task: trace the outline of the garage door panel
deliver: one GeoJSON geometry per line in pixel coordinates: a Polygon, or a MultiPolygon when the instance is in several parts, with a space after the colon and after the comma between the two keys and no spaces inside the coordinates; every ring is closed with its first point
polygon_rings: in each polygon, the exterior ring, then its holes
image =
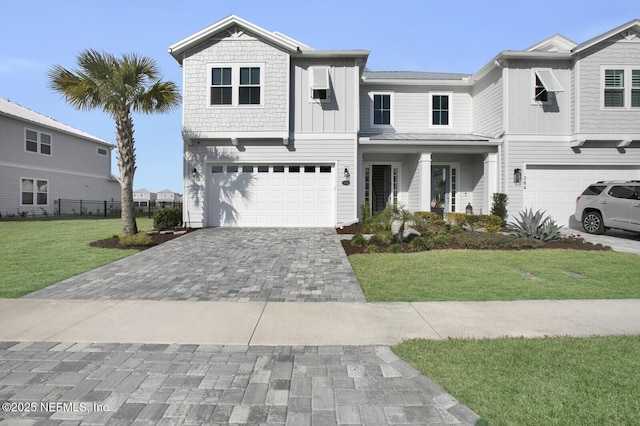
{"type": "Polygon", "coordinates": [[[635,180],[640,179],[640,166],[578,166],[530,165],[525,171],[524,200],[524,209],[544,210],[559,224],[565,226],[576,223],[573,218],[576,199],[584,190],[587,186],[598,181],[611,180],[635,180]]]}
{"type": "Polygon", "coordinates": [[[320,166],[305,166],[299,166],[298,172],[290,171],[291,166],[283,165],[263,165],[258,166],[223,165],[221,170],[217,164],[208,170],[212,171],[215,167],[216,173],[210,173],[209,210],[209,226],[334,226],[335,193],[333,168],[322,167],[322,173],[320,166]]]}

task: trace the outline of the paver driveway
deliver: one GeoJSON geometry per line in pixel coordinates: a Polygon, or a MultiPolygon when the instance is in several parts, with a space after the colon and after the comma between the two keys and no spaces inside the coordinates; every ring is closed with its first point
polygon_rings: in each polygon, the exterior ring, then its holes
{"type": "Polygon", "coordinates": [[[209,228],[199,230],[145,251],[66,280],[27,296],[28,298],[114,300],[188,300],[211,301],[326,301],[365,302],[362,291],[334,230],[322,228],[209,228]]]}

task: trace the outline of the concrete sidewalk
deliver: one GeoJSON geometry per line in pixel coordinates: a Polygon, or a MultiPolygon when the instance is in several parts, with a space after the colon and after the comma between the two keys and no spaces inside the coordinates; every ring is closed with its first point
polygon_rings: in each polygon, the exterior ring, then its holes
{"type": "Polygon", "coordinates": [[[454,338],[474,338],[613,335],[640,334],[640,299],[620,300],[556,300],[499,302],[355,303],[326,303],[318,304],[300,303],[252,302],[116,301],[12,299],[0,299],[0,341],[160,343],[236,345],[390,345],[411,338],[439,339],[454,338]]]}

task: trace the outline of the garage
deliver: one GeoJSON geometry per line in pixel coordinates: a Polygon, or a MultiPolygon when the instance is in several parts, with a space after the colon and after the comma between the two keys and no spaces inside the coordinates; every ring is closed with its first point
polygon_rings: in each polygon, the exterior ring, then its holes
{"type": "Polygon", "coordinates": [[[208,168],[209,176],[208,187],[208,226],[271,227],[328,227],[335,226],[334,210],[335,212],[334,167],[330,164],[211,164],[208,168]]]}
{"type": "Polygon", "coordinates": [[[578,225],[572,218],[575,210],[576,198],[582,193],[587,186],[598,181],[611,180],[640,180],[640,166],[634,165],[622,166],[618,165],[602,166],[534,165],[527,165],[525,174],[524,187],[524,209],[531,208],[535,211],[539,209],[544,210],[560,225],[568,226],[571,224],[578,225]]]}

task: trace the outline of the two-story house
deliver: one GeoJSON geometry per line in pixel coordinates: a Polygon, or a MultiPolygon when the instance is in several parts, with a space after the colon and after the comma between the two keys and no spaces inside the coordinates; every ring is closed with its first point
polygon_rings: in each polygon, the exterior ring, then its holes
{"type": "Polygon", "coordinates": [[[146,188],[142,188],[133,191],[133,201],[136,206],[146,206],[155,205],[157,197],[156,193],[146,188]]]}
{"type": "Polygon", "coordinates": [[[441,208],[446,212],[464,212],[469,205],[477,213],[489,213],[493,193],[508,193],[511,216],[525,208],[544,209],[563,225],[570,222],[576,198],[588,183],[601,179],[640,179],[640,21],[636,20],[579,45],[557,34],[523,51],[502,51],[475,74],[415,72],[376,72],[365,69],[368,50],[317,50],[279,33],[273,33],[232,15],[171,46],[168,50],[183,68],[184,84],[183,110],[185,221],[189,226],[339,226],[358,222],[362,206],[367,205],[374,212],[393,202],[415,212],[441,208]]]}
{"type": "Polygon", "coordinates": [[[57,200],[81,200],[120,201],[120,185],[111,174],[111,152],[115,146],[103,140],[0,97],[0,214],[7,215],[26,214],[30,215],[57,214],[57,200]]]}
{"type": "Polygon", "coordinates": [[[156,193],[156,203],[162,206],[174,206],[182,202],[182,195],[174,192],[169,189],[165,189],[156,193]]]}

